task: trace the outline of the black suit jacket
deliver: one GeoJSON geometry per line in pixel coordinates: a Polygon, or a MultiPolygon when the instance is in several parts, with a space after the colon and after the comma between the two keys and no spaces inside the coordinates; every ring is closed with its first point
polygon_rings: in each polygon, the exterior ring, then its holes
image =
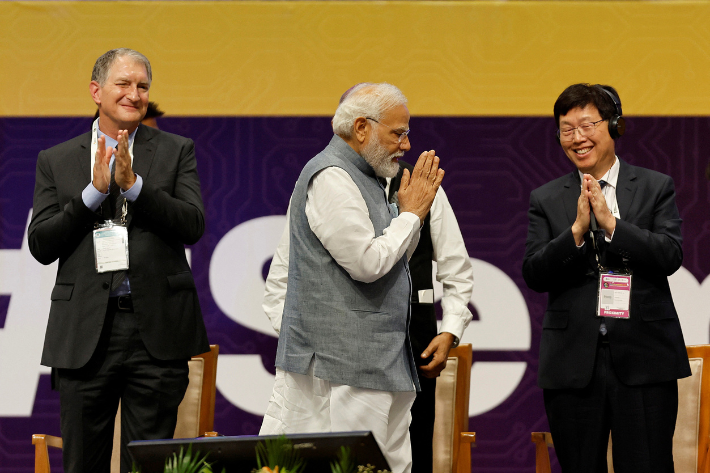
{"type": "MultiPolygon", "coordinates": [[[[633,166],[621,161],[617,189],[617,198],[620,214],[612,240],[603,253],[603,265],[610,267],[623,267],[625,258],[633,273],[629,320],[605,318],[615,372],[621,381],[631,386],[673,380],[691,375],[684,341],[667,278],[682,265],[682,251],[681,222],[675,201],[674,183],[670,177],[647,169],[633,166]]],[[[538,292],[548,292],[549,299],[543,322],[538,377],[538,384],[543,388],[552,389],[585,387],[591,379],[599,334],[600,318],[596,317],[598,275],[596,271],[595,251],[587,234],[583,248],[577,249],[571,229],[576,217],[576,208],[580,190],[580,174],[576,170],[570,174],[555,180],[533,191],[530,198],[528,236],[522,274],[529,287],[538,292]]]]}
{"type": "MultiPolygon", "coordinates": [[[[204,213],[194,151],[194,143],[188,139],[139,125],[133,147],[133,171],[144,179],[139,198],[128,206],[129,277],[134,310],[138,315],[140,334],[149,353],[159,359],[183,359],[209,350],[206,334],[193,278],[185,256],[184,244],[196,243],[204,232],[204,213]]],[[[110,289],[111,273],[98,274],[95,269],[92,234],[94,223],[101,221],[101,216],[84,205],[80,194],[93,177],[90,166],[91,132],[39,153],[32,216],[28,233],[29,248],[35,258],[44,265],[59,260],[56,282],[51,295],[52,300],[41,363],[56,368],[79,368],[86,364],[95,350],[104,323],[110,289]]]]}

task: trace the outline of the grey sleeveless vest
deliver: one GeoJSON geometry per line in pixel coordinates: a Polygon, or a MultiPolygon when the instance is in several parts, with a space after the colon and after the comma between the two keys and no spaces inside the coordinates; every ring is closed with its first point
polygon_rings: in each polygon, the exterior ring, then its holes
{"type": "Polygon", "coordinates": [[[335,383],[364,388],[395,392],[419,390],[419,385],[408,335],[411,284],[405,255],[387,275],[371,283],[364,283],[352,279],[344,268],[338,265],[311,230],[305,212],[307,189],[312,177],[322,169],[335,166],[346,171],[358,187],[366,203],[376,236],[382,235],[394,216],[384,191],[370,165],[337,135],[326,148],[306,164],[297,182],[291,199],[288,285],[276,358],[276,367],[294,373],[307,374],[313,361],[313,376],[335,383]]]}

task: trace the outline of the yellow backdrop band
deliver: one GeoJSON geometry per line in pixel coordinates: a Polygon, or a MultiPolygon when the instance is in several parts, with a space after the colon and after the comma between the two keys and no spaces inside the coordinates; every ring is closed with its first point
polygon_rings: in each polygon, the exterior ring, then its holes
{"type": "Polygon", "coordinates": [[[388,81],[400,87],[408,97],[414,115],[551,115],[553,102],[564,88],[574,82],[608,83],[618,88],[627,115],[710,115],[710,2],[482,2],[478,1],[430,2],[170,2],[49,2],[0,2],[0,116],[70,116],[94,114],[88,88],[92,66],[99,54],[116,47],[131,47],[150,57],[155,75],[151,95],[171,115],[332,115],[342,92],[361,81],[388,81]]]}

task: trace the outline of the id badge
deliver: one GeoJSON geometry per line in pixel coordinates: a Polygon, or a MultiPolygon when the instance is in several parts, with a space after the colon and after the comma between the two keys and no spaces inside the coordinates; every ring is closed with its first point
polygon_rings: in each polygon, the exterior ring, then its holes
{"type": "Polygon", "coordinates": [[[95,259],[95,266],[98,273],[102,273],[120,270],[127,270],[129,258],[128,247],[128,236],[127,227],[108,221],[93,231],[93,235],[95,259]]]}
{"type": "Polygon", "coordinates": [[[600,274],[599,283],[598,295],[597,316],[619,318],[626,319],[630,319],[630,299],[632,279],[632,275],[628,273],[616,271],[608,271],[600,274]]]}

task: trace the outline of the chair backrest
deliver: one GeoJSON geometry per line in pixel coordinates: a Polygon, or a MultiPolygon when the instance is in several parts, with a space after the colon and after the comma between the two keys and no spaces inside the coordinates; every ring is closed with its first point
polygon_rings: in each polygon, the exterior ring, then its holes
{"type": "MultiPolygon", "coordinates": [[[[210,345],[210,351],[194,357],[188,361],[189,371],[189,383],[184,397],[178,408],[178,415],[174,438],[192,438],[203,436],[214,429],[214,415],[216,388],[216,376],[217,358],[219,350],[219,345],[210,345]]],[[[119,473],[120,467],[120,442],[121,410],[120,403],[115,421],[114,438],[111,467],[111,473],[119,473]]]]}
{"type": "MultiPolygon", "coordinates": [[[[691,376],[678,380],[678,411],[673,442],[673,454],[676,473],[701,473],[705,471],[707,459],[710,431],[710,345],[686,346],[691,368],[691,376]]],[[[607,456],[609,473],[613,473],[613,469],[611,452],[612,448],[612,439],[610,438],[607,456]]]]}
{"type": "Polygon", "coordinates": [[[458,470],[458,465],[467,464],[470,471],[470,444],[466,444],[467,448],[461,448],[460,434],[468,429],[471,367],[472,363],[472,348],[470,344],[465,344],[452,349],[449,354],[446,367],[437,379],[435,410],[435,419],[433,445],[433,473],[450,473],[458,470]]]}

